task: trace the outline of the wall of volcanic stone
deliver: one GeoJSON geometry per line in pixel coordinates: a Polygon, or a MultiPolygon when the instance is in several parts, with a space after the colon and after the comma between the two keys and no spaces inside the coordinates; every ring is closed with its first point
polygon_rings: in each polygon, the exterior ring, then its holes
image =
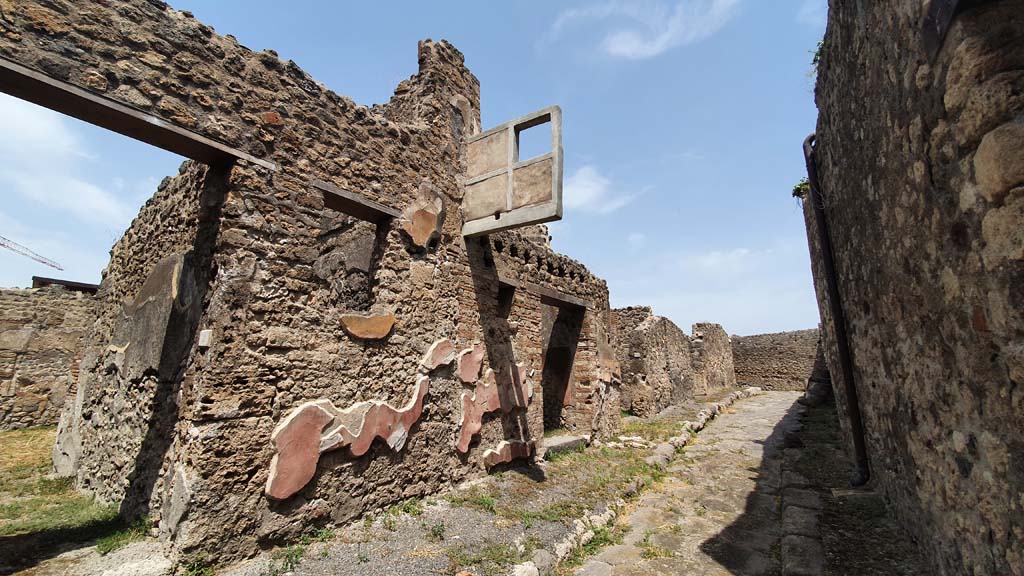
{"type": "Polygon", "coordinates": [[[691,362],[694,372],[694,394],[707,394],[716,390],[735,387],[737,383],[734,369],[732,345],[729,336],[721,325],[713,323],[698,323],[693,325],[691,343],[691,362]]]}
{"type": "Polygon", "coordinates": [[[613,311],[616,348],[622,371],[622,409],[638,416],[651,416],[670,406],[684,401],[693,396],[694,372],[691,363],[691,339],[667,318],[654,315],[650,307],[629,307],[613,311]]]}
{"type": "Polygon", "coordinates": [[[719,324],[701,323],[693,325],[693,336],[688,336],[667,318],[654,315],[650,307],[638,306],[612,310],[615,348],[622,374],[621,408],[638,416],[648,416],[693,397],[736,385],[730,340],[724,329],[719,324]]]}
{"type": "Polygon", "coordinates": [[[65,401],[73,393],[87,334],[95,318],[95,304],[92,295],[54,287],[35,289],[0,289],[0,430],[6,430],[56,424],[65,401]]]}
{"type": "Polygon", "coordinates": [[[741,385],[756,386],[768,390],[794,390],[803,391],[814,369],[819,333],[817,329],[746,336],[731,336],[736,381],[741,385]]]}
{"type": "Polygon", "coordinates": [[[159,2],[122,0],[84,5],[56,0],[42,4],[4,4],[0,55],[133,106],[279,164],[276,172],[242,162],[222,171],[187,162],[179,175],[166,181],[115,247],[100,290],[100,313],[74,405],[65,412],[54,464],[77,473],[79,486],[106,501],[121,501],[125,514],[149,513],[175,551],[188,555],[209,551],[223,562],[296,537],[314,525],[343,522],[409,497],[429,495],[505,459],[524,456],[543,433],[543,402],[539,381],[551,327],[544,319],[561,293],[585,302],[562,421],[570,429],[602,436],[618,426],[618,369],[610,338],[607,286],[579,264],[514,231],[466,241],[460,235],[464,136],[479,132],[479,83],[463,64],[463,55],[446,42],[421,42],[418,73],[400,84],[388,104],[367,108],[337,95],[271,51],[255,52],[159,2]],[[387,412],[408,405],[420,410],[413,422],[355,454],[353,444],[323,453],[281,454],[272,438],[294,432],[289,423],[345,418],[345,410],[387,412]],[[312,180],[321,179],[406,213],[375,226],[327,209],[312,180]],[[394,318],[394,326],[378,339],[348,333],[342,318],[352,313],[394,318]],[[483,403],[498,388],[498,407],[484,412],[465,452],[454,448],[464,428],[466,401],[483,403]],[[470,350],[477,344],[484,350],[479,369],[468,379],[441,349],[470,350]],[[298,477],[297,492],[276,490],[277,483],[298,477]],[[287,461],[297,466],[273,476],[274,465],[287,461]],[[425,369],[425,357],[442,361],[425,369]]]}
{"type": "Polygon", "coordinates": [[[1024,0],[963,3],[937,53],[926,52],[925,11],[929,3],[904,0],[886,3],[831,2],[815,97],[820,111],[815,155],[834,253],[841,306],[847,321],[855,381],[845,382],[838,364],[819,245],[810,222],[811,253],[829,367],[845,421],[845,387],[855,385],[860,399],[873,482],[886,494],[904,528],[925,548],[937,574],[1024,574],[1024,388],[1024,143],[1024,0]]]}

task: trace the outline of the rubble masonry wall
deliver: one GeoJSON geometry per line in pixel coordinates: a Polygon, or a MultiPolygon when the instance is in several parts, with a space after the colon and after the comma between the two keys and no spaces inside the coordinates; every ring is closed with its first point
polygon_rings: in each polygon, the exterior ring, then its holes
{"type": "Polygon", "coordinates": [[[65,401],[74,391],[86,338],[94,320],[95,303],[91,295],[55,287],[33,289],[0,289],[0,431],[56,424],[65,401]]]}
{"type": "Polygon", "coordinates": [[[823,264],[808,200],[804,202],[827,359],[847,436],[845,388],[855,384],[860,400],[873,481],[894,506],[899,521],[926,550],[937,574],[1024,574],[1024,372],[1024,63],[1024,0],[963,3],[936,55],[926,52],[924,21],[927,3],[912,0],[878,3],[833,1],[817,81],[818,120],[816,154],[824,207],[834,249],[837,280],[851,348],[854,383],[844,381],[836,356],[836,337],[828,304],[823,264]]]}
{"type": "Polygon", "coordinates": [[[446,365],[431,371],[423,411],[398,451],[379,441],[357,458],[342,449],[320,455],[313,478],[295,495],[279,501],[265,496],[275,427],[300,405],[326,399],[341,409],[365,400],[405,405],[423,373],[420,363],[431,345],[448,338],[459,351],[480,342],[487,348],[482,374],[520,365],[537,379],[543,368],[544,307],[552,304],[540,288],[585,300],[572,374],[572,396],[563,413],[566,427],[600,436],[618,426],[617,364],[610,340],[607,286],[578,263],[513,232],[466,240],[460,235],[464,136],[479,132],[479,85],[455,48],[445,42],[421,42],[418,73],[400,84],[388,104],[366,108],[332,92],[271,51],[255,52],[162,3],[121,0],[85,5],[54,0],[41,4],[4,2],[0,55],[182,125],[279,165],[277,172],[240,162],[225,171],[186,162],[179,175],[166,181],[114,249],[101,286],[99,318],[74,407],[66,411],[55,460],[76,471],[79,485],[104,500],[121,502],[126,514],[149,513],[171,548],[188,556],[210,551],[223,562],[293,538],[315,525],[346,522],[406,498],[428,495],[484,471],[483,453],[504,441],[528,443],[543,436],[543,400],[536,390],[530,403],[483,415],[482,430],[465,455],[453,448],[460,426],[462,394],[474,391],[446,365]],[[315,178],[401,210],[425,197],[439,198],[444,208],[438,233],[427,243],[415,242],[398,219],[375,226],[325,208],[315,178]],[[382,340],[363,340],[344,333],[339,317],[350,311],[393,313],[395,326],[382,340]],[[197,333],[209,331],[209,346],[199,347],[197,333]],[[500,300],[514,283],[510,309],[500,300]]]}

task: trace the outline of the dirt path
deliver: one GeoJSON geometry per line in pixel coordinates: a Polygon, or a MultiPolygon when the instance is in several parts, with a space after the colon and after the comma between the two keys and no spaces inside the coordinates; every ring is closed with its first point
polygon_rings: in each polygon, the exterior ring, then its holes
{"type": "Polygon", "coordinates": [[[618,521],[623,534],[622,543],[604,549],[574,573],[586,576],[680,574],[724,575],[782,574],[782,499],[784,439],[787,433],[799,430],[799,415],[804,408],[796,402],[800,392],[773,392],[740,401],[710,424],[669,468],[664,479],[645,492],[618,521]]]}

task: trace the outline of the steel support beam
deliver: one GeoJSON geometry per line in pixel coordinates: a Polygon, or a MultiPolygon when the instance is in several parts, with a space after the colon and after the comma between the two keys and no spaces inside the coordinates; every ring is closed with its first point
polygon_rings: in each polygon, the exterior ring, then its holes
{"type": "Polygon", "coordinates": [[[106,97],[54,78],[0,56],[0,91],[19,98],[200,162],[210,165],[225,165],[240,159],[271,170],[277,170],[277,165],[201,135],[154,115],[146,113],[106,97]]]}
{"type": "Polygon", "coordinates": [[[400,217],[401,213],[395,209],[368,199],[363,196],[321,180],[313,180],[312,185],[323,193],[325,207],[354,217],[368,222],[379,223],[388,219],[400,217]]]}

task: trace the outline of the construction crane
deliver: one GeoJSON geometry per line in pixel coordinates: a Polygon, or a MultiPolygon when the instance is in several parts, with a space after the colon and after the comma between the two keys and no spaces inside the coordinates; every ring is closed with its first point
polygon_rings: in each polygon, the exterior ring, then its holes
{"type": "Polygon", "coordinates": [[[60,264],[54,261],[44,257],[21,245],[2,236],[0,236],[0,247],[4,247],[14,252],[25,256],[58,270],[64,270],[60,264]]]}

